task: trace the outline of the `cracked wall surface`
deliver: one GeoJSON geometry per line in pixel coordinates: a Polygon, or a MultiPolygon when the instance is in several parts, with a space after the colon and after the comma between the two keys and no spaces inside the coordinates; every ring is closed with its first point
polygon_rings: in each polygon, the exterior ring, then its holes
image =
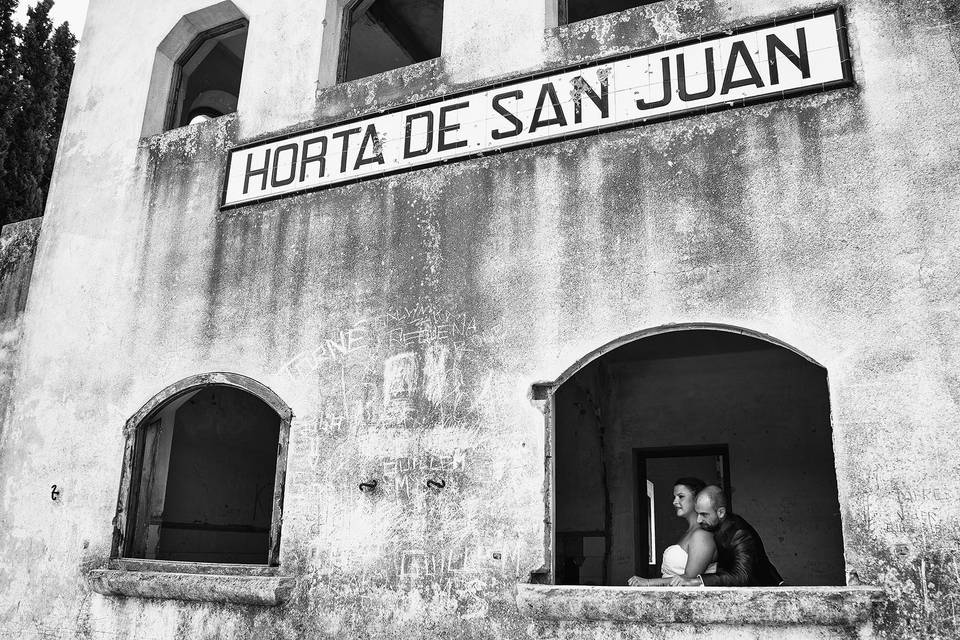
{"type": "MultiPolygon", "coordinates": [[[[960,221],[959,8],[955,1],[847,1],[854,87],[522,149],[218,212],[226,153],[237,144],[531,73],[809,11],[829,3],[671,0],[556,29],[541,1],[446,2],[442,58],[332,87],[330,61],[336,3],[238,2],[251,23],[239,107],[234,115],[139,140],[156,46],[182,15],[203,7],[197,0],[157,3],[93,0],[84,30],[19,345],[20,359],[0,448],[0,638],[521,638],[532,632],[515,605],[516,584],[544,565],[545,417],[528,398],[531,383],[554,380],[578,359],[619,336],[671,322],[721,322],[768,334],[810,355],[827,369],[846,570],[889,597],[873,624],[876,635],[892,638],[951,638],[958,632],[958,427],[960,392],[960,221]],[[240,372],[269,386],[293,409],[280,568],[297,579],[287,604],[273,608],[104,596],[91,591],[86,572],[107,566],[124,446],[123,423],[155,393],[180,379],[210,371],[240,372]],[[378,491],[362,494],[356,486],[375,477],[378,491]],[[50,501],[51,484],[62,487],[62,499],[50,501]]],[[[688,619],[669,627],[605,626],[585,620],[565,623],[569,637],[682,637],[699,631],[688,619]]],[[[794,625],[780,629],[738,628],[739,637],[821,637],[854,632],[794,625]]]]}

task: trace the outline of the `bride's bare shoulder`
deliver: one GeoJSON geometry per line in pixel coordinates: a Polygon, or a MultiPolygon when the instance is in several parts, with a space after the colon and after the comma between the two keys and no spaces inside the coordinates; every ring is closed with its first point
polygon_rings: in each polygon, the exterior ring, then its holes
{"type": "Polygon", "coordinates": [[[702,529],[699,529],[692,532],[689,539],[690,544],[702,545],[712,547],[716,544],[712,533],[702,529]]]}

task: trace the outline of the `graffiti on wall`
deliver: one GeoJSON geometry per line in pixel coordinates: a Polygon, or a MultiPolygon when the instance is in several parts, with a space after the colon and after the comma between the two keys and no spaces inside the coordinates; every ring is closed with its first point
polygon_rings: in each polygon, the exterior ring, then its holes
{"type": "Polygon", "coordinates": [[[498,327],[483,327],[471,316],[417,305],[358,320],[330,332],[283,362],[274,377],[314,399],[313,404],[294,419],[290,447],[304,452],[300,474],[292,473],[288,491],[298,510],[306,509],[297,538],[312,540],[307,559],[321,576],[347,571],[357,579],[454,599],[461,616],[482,615],[487,602],[480,595],[495,575],[513,575],[520,565],[522,539],[506,513],[490,518],[490,502],[505,503],[502,479],[520,464],[516,453],[502,451],[506,426],[501,400],[505,382],[495,359],[502,333],[498,327]],[[371,479],[379,481],[375,492],[360,493],[357,483],[371,479]]]}

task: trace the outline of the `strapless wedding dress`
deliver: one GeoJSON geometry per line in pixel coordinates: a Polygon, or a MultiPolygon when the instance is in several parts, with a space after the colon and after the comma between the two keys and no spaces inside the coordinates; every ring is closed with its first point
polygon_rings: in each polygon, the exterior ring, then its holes
{"type": "MultiPolygon", "coordinates": [[[[688,557],[687,553],[680,545],[671,545],[664,550],[661,567],[662,577],[676,577],[684,574],[688,557]]],[[[712,573],[716,573],[717,567],[717,562],[712,562],[703,573],[707,574],[712,573]]]]}

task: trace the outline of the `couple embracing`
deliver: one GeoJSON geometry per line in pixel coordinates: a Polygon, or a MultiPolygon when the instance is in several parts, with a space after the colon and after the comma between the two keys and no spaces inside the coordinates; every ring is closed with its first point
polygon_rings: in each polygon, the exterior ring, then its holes
{"type": "Polygon", "coordinates": [[[777,586],[784,582],[768,558],[759,535],[743,518],[729,511],[725,494],[718,486],[708,485],[696,478],[680,478],[674,484],[674,507],[678,516],[688,522],[687,530],[678,542],[664,551],[661,569],[663,577],[647,579],[635,576],[628,580],[629,586],[777,586]]]}

